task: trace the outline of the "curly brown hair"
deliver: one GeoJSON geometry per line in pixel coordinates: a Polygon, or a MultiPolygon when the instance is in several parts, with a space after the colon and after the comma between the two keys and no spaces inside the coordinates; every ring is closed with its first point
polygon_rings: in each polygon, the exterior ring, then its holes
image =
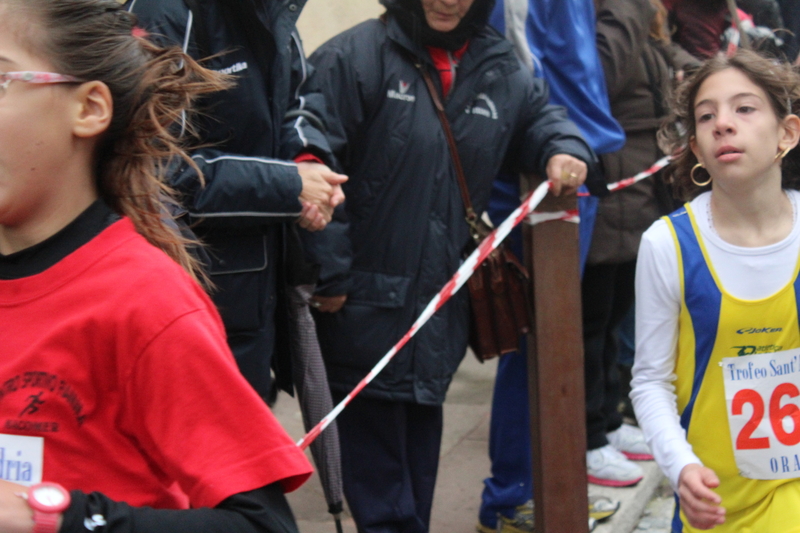
{"type": "Polygon", "coordinates": [[[3,16],[10,16],[24,45],[49,60],[58,72],[89,81],[100,81],[108,86],[113,99],[113,116],[109,127],[101,137],[96,153],[95,168],[96,184],[101,198],[118,213],[130,218],[139,233],[181,265],[194,279],[208,285],[208,279],[196,258],[187,250],[198,244],[182,236],[170,217],[168,205],[176,202],[174,192],[163,180],[169,162],[182,159],[199,170],[185,151],[185,141],[193,131],[187,116],[200,96],[230,87],[230,78],[204,68],[177,47],[161,48],[146,40],[140,31],[135,31],[136,16],[127,12],[116,0],[0,0],[6,9],[3,16]],[[24,18],[13,20],[17,14],[24,18]]]}
{"type": "MultiPolygon", "coordinates": [[[[696,125],[694,113],[695,100],[704,81],[715,73],[731,68],[739,70],[764,91],[778,120],[783,120],[788,114],[800,114],[800,74],[790,65],[745,49],[739,49],[732,57],[719,55],[708,60],[674,92],[671,104],[672,113],[658,133],[659,143],[664,152],[675,156],[670,166],[666,169],[667,177],[672,180],[676,195],[684,201],[690,200],[712,186],[699,187],[691,181],[691,170],[699,161],[688,147],[689,141],[696,135],[696,125]]],[[[784,159],[782,165],[782,184],[784,188],[800,188],[800,150],[794,148],[784,159]]],[[[705,181],[709,174],[703,169],[696,172],[696,180],[705,181]]]]}

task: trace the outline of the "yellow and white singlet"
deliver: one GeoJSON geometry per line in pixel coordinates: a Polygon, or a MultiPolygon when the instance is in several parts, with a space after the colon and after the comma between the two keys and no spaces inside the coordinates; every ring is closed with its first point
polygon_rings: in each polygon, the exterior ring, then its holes
{"type": "MultiPolygon", "coordinates": [[[[800,532],[800,479],[762,480],[748,479],[741,476],[736,465],[727,412],[721,363],[722,358],[781,351],[800,347],[800,328],[797,324],[800,304],[800,259],[796,265],[792,280],[775,294],[760,300],[742,300],[727,293],[715,273],[691,208],[689,204],[665,218],[676,244],[681,292],[678,338],[678,352],[675,365],[675,383],[681,424],[687,433],[687,439],[698,458],[719,476],[721,483],[717,491],[727,512],[726,523],[712,531],[736,533],[781,533],[800,532]]],[[[673,533],[700,531],[691,527],[678,506],[673,524],[673,533]]]]}

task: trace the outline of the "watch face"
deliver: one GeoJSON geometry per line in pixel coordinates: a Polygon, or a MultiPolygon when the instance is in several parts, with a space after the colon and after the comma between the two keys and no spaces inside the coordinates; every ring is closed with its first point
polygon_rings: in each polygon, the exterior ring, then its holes
{"type": "Polygon", "coordinates": [[[38,486],[31,492],[31,496],[40,506],[53,509],[61,507],[67,498],[67,494],[63,490],[58,487],[52,486],[38,486]]]}

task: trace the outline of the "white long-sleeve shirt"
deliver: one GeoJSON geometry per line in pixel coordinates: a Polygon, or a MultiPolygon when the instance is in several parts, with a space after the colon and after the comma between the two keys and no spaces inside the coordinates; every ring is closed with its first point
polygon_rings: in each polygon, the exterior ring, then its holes
{"type": "MultiPolygon", "coordinates": [[[[636,350],[631,397],[638,420],[657,462],[674,487],[678,486],[679,473],[688,463],[703,464],[692,451],[680,422],[674,384],[678,337],[678,322],[681,300],[678,260],[673,237],[666,221],[658,220],[644,233],[639,251],[636,275],[636,350]]],[[[740,299],[759,300],[771,296],[792,281],[800,252],[800,227],[797,207],[800,202],[800,191],[786,190],[795,212],[792,232],[780,242],[764,247],[749,248],[731,245],[720,238],[712,227],[709,215],[710,192],[702,194],[690,203],[703,241],[718,279],[726,292],[740,299]]]]}

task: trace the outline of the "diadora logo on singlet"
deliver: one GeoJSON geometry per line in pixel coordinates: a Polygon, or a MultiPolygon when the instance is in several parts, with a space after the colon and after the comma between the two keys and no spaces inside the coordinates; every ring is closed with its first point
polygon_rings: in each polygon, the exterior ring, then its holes
{"type": "Polygon", "coordinates": [[[248,69],[248,65],[247,62],[238,62],[233,65],[228,67],[217,70],[217,72],[228,75],[237,73],[248,69]]]}
{"type": "Polygon", "coordinates": [[[388,98],[414,103],[416,99],[415,95],[407,94],[410,88],[410,83],[405,82],[401,80],[399,82],[398,90],[389,89],[387,93],[388,98]]]}
{"type": "Polygon", "coordinates": [[[471,106],[467,106],[465,110],[466,114],[478,115],[495,120],[499,119],[496,105],[484,92],[477,95],[476,99],[471,106]]]}
{"type": "Polygon", "coordinates": [[[737,330],[737,334],[747,334],[768,333],[774,333],[781,332],[783,328],[777,328],[765,327],[759,328],[752,327],[748,328],[744,328],[737,330]]]}
{"type": "Polygon", "coordinates": [[[733,346],[730,348],[737,351],[737,356],[745,356],[757,354],[761,354],[778,352],[782,350],[784,346],[777,345],[755,346],[752,345],[748,346],[733,346]]]}

